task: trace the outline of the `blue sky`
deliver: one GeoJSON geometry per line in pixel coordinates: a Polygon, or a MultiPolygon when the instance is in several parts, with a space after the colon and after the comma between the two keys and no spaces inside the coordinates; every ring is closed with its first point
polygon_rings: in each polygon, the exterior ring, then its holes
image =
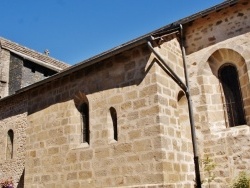
{"type": "Polygon", "coordinates": [[[222,2],[224,0],[128,0],[35,0],[1,0],[0,7],[1,16],[0,17],[0,36],[42,53],[47,48],[50,52],[50,56],[70,64],[75,64],[93,56],[148,33],[173,22],[222,2]]]}

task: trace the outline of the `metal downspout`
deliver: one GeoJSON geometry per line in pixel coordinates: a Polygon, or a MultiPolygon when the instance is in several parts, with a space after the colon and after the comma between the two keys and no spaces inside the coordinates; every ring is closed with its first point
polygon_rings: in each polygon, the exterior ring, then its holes
{"type": "Polygon", "coordinates": [[[186,62],[186,56],[183,39],[183,29],[181,24],[180,26],[180,37],[181,43],[180,41],[181,46],[182,56],[183,60],[184,72],[186,84],[185,85],[182,81],[168,65],[158,52],[154,49],[150,41],[147,42],[148,46],[150,49],[154,54],[161,62],[169,72],[174,81],[176,82],[185,93],[186,97],[187,97],[189,114],[190,123],[191,131],[192,142],[194,158],[195,171],[196,181],[196,188],[201,188],[200,172],[199,167],[199,160],[197,152],[197,150],[196,135],[194,122],[192,106],[192,103],[189,91],[189,84],[187,71],[186,62]]]}
{"type": "Polygon", "coordinates": [[[197,148],[196,135],[195,126],[194,122],[193,111],[192,102],[189,89],[189,82],[187,69],[186,60],[186,54],[184,45],[183,28],[183,27],[180,23],[180,40],[183,62],[184,71],[186,84],[187,89],[185,93],[187,98],[188,104],[189,115],[191,130],[192,141],[194,158],[195,171],[196,179],[196,186],[197,188],[201,188],[200,170],[199,167],[199,160],[197,148]]]}
{"type": "Polygon", "coordinates": [[[149,49],[150,47],[150,49],[154,54],[161,62],[166,68],[169,71],[170,75],[173,79],[182,89],[182,90],[186,91],[187,89],[186,85],[182,82],[182,81],[175,73],[167,64],[163,58],[161,56],[153,47],[150,41],[147,42],[149,49]]]}

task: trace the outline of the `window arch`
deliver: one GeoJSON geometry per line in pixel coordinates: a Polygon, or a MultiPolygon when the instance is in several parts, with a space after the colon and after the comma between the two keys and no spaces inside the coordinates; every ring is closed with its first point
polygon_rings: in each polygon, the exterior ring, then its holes
{"type": "Polygon", "coordinates": [[[14,133],[12,129],[10,129],[7,134],[7,142],[6,155],[6,159],[12,159],[13,157],[13,152],[14,138],[14,133]]]}
{"type": "Polygon", "coordinates": [[[178,95],[177,96],[177,101],[180,102],[181,100],[185,95],[186,94],[182,91],[179,91],[178,95]]]}
{"type": "Polygon", "coordinates": [[[250,83],[249,74],[248,72],[249,68],[245,58],[242,53],[240,53],[232,49],[226,48],[220,48],[213,52],[208,59],[207,62],[208,67],[206,69],[203,65],[200,74],[204,79],[203,85],[204,89],[204,95],[206,101],[208,105],[206,107],[210,114],[219,112],[216,119],[209,119],[210,123],[212,122],[216,123],[216,131],[219,128],[224,129],[224,126],[219,126],[226,124],[227,127],[235,126],[239,125],[248,124],[249,126],[250,120],[250,112],[246,102],[250,99],[249,89],[250,83]],[[222,83],[222,72],[231,72],[235,75],[226,76],[224,77],[229,77],[231,87],[233,81],[236,89],[235,91],[230,87],[231,90],[237,93],[233,93],[237,98],[237,103],[236,115],[231,111],[230,113],[227,103],[225,87],[227,85],[222,83]],[[213,93],[205,93],[206,92],[205,88],[208,82],[213,89],[214,87],[213,93]],[[236,122],[230,123],[234,120],[238,120],[236,122]],[[216,107],[217,112],[213,112],[216,107]],[[213,99],[211,100],[206,100],[207,99],[213,99]],[[211,71],[212,75],[211,73],[207,71],[211,71]]]}
{"type": "Polygon", "coordinates": [[[75,93],[74,100],[75,105],[76,109],[80,112],[81,122],[79,123],[77,129],[79,133],[80,131],[79,138],[80,143],[85,143],[90,144],[90,119],[89,112],[90,114],[89,107],[89,102],[87,97],[85,93],[80,91],[79,91],[75,93]]]}
{"type": "Polygon", "coordinates": [[[80,109],[79,109],[81,114],[82,122],[81,130],[82,134],[82,142],[84,143],[88,143],[88,145],[90,140],[89,131],[89,108],[88,103],[84,102],[86,103],[81,104],[80,109]]]}
{"type": "Polygon", "coordinates": [[[110,107],[110,109],[109,109],[112,122],[113,128],[113,139],[117,141],[118,141],[118,134],[117,119],[117,113],[114,107],[110,107]]]}
{"type": "Polygon", "coordinates": [[[225,106],[228,119],[228,123],[230,127],[246,124],[246,123],[243,104],[242,97],[241,88],[239,83],[239,79],[237,70],[235,66],[231,64],[225,64],[219,68],[218,73],[219,79],[221,83],[223,90],[225,98],[225,106]]]}

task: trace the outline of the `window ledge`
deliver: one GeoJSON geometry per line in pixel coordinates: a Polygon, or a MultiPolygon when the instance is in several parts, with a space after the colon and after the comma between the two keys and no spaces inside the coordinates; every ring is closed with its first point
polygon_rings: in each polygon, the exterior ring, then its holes
{"type": "Polygon", "coordinates": [[[225,136],[231,135],[232,136],[237,136],[241,134],[249,134],[250,130],[250,126],[248,125],[240,125],[238,126],[232,127],[228,127],[223,129],[216,132],[215,135],[220,135],[224,137],[225,136]]]}
{"type": "Polygon", "coordinates": [[[109,144],[113,144],[117,143],[117,141],[113,139],[109,141],[109,144]]]}
{"type": "Polygon", "coordinates": [[[87,143],[82,143],[77,146],[75,146],[77,147],[73,149],[77,149],[88,148],[89,146],[89,144],[87,143]]]}
{"type": "Polygon", "coordinates": [[[244,125],[240,125],[232,127],[228,127],[225,129],[245,129],[250,127],[249,125],[245,124],[244,125]]]}

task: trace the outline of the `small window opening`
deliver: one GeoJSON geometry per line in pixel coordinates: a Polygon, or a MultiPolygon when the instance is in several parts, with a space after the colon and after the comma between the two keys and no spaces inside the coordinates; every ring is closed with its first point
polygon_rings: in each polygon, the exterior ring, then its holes
{"type": "Polygon", "coordinates": [[[31,72],[35,73],[35,67],[32,67],[31,70],[31,72]]]}
{"type": "Polygon", "coordinates": [[[242,98],[241,90],[238,78],[239,78],[238,75],[236,67],[230,64],[225,66],[224,66],[219,69],[219,76],[220,82],[221,82],[225,97],[225,106],[228,118],[228,123],[230,127],[246,124],[243,105],[242,98]]]}
{"type": "Polygon", "coordinates": [[[86,141],[89,145],[90,136],[89,135],[89,108],[87,103],[83,103],[80,107],[80,111],[82,119],[82,140],[85,144],[86,141]]]}
{"type": "Polygon", "coordinates": [[[182,91],[181,90],[178,94],[177,99],[178,103],[182,98],[183,97],[185,96],[185,93],[182,91]]]}
{"type": "Polygon", "coordinates": [[[13,146],[14,142],[13,144],[14,138],[14,134],[13,130],[10,129],[7,134],[8,134],[7,137],[7,144],[6,159],[12,159],[13,157],[13,146]]]}
{"type": "Polygon", "coordinates": [[[113,136],[114,140],[118,141],[118,134],[117,119],[117,115],[116,111],[114,107],[111,107],[110,109],[110,113],[112,121],[113,127],[113,136]]]}

